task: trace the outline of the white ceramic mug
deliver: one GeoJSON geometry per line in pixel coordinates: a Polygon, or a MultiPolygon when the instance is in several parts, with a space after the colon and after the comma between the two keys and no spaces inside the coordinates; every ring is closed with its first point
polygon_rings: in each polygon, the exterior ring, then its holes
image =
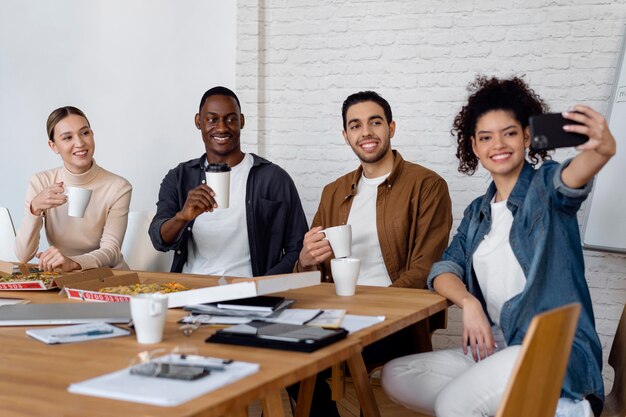
{"type": "Polygon", "coordinates": [[[139,294],[131,297],[130,305],[131,315],[138,343],[143,344],[150,344],[162,342],[165,320],[167,315],[168,303],[168,299],[167,295],[158,293],[152,293],[150,294],[139,294]]]}
{"type": "Polygon", "coordinates": [[[351,246],[352,240],[351,226],[350,224],[327,228],[319,232],[325,234],[325,239],[329,241],[334,254],[335,258],[343,258],[351,255],[351,246]]]}
{"type": "Polygon", "coordinates": [[[336,294],[340,296],[351,296],[355,294],[357,281],[358,279],[360,268],[360,260],[356,258],[336,258],[331,260],[331,269],[334,283],[335,283],[336,294]]]}
{"type": "Polygon", "coordinates": [[[218,206],[217,209],[225,209],[229,208],[230,180],[231,169],[224,162],[219,164],[209,164],[206,170],[206,185],[213,190],[215,194],[214,198],[218,206]]]}
{"type": "Polygon", "coordinates": [[[69,186],[65,188],[65,194],[67,195],[68,203],[68,215],[72,217],[76,217],[81,218],[83,217],[87,206],[90,200],[92,194],[92,190],[83,188],[69,186]]]}

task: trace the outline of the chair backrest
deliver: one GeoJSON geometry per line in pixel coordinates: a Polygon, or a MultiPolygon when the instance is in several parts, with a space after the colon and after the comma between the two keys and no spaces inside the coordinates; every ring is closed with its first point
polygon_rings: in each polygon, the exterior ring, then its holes
{"type": "Polygon", "coordinates": [[[618,325],[609,356],[608,363],[615,371],[613,386],[610,394],[606,397],[605,404],[601,417],[621,417],[626,416],[626,305],[625,305],[618,325]]]}
{"type": "Polygon", "coordinates": [[[148,235],[148,229],[155,212],[149,211],[130,211],[128,218],[128,224],[121,250],[124,257],[131,269],[142,271],[154,271],[169,272],[171,267],[173,258],[173,251],[165,253],[155,250],[148,235]]]}
{"type": "Polygon", "coordinates": [[[571,304],[542,313],[534,317],[524,338],[518,359],[515,365],[496,416],[501,417],[523,416],[544,417],[554,417],[577,324],[581,306],[577,304],[571,304]]]}
{"type": "Polygon", "coordinates": [[[14,226],[8,209],[4,207],[0,207],[0,260],[7,261],[16,262],[17,258],[15,257],[14,246],[15,238],[16,236],[14,226]]]}

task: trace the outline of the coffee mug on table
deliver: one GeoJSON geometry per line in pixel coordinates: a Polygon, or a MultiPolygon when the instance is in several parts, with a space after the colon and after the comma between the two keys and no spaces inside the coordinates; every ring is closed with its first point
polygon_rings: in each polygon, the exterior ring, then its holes
{"type": "Polygon", "coordinates": [[[134,329],[136,333],[138,343],[143,344],[151,344],[161,342],[163,336],[164,326],[168,308],[168,300],[167,295],[158,293],[153,293],[149,294],[140,294],[132,296],[130,302],[131,317],[132,317],[134,329]]]}
{"type": "Polygon", "coordinates": [[[335,258],[331,260],[331,269],[334,283],[335,283],[336,294],[340,296],[351,296],[355,294],[356,288],[356,284],[358,279],[360,268],[360,260],[356,258],[335,258]]]}
{"type": "Polygon", "coordinates": [[[347,224],[328,228],[320,231],[319,233],[325,233],[325,239],[329,241],[334,254],[335,258],[343,258],[351,255],[351,240],[352,236],[351,229],[351,225],[347,224]]]}
{"type": "Polygon", "coordinates": [[[231,169],[226,163],[214,163],[208,165],[206,169],[206,183],[208,187],[212,189],[215,194],[214,197],[219,209],[224,209],[229,208],[230,177],[231,169]]]}
{"type": "Polygon", "coordinates": [[[69,186],[65,188],[65,194],[67,195],[68,205],[68,215],[72,217],[76,217],[83,218],[87,206],[90,200],[92,194],[92,190],[83,188],[69,186]]]}

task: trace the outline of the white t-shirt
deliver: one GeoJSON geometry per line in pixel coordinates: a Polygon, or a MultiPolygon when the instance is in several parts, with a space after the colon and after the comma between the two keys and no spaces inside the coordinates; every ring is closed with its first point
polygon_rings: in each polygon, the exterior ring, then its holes
{"type": "Polygon", "coordinates": [[[360,259],[361,264],[357,285],[380,286],[387,287],[392,283],[384,263],[377,232],[376,215],[377,187],[387,178],[389,174],[380,177],[368,179],[363,174],[357,186],[357,192],[352,203],[347,223],[352,226],[352,241],[351,256],[360,259]]]}
{"type": "Polygon", "coordinates": [[[193,225],[192,236],[188,243],[188,258],[181,272],[186,273],[235,276],[242,277],[252,277],[251,260],[249,245],[245,201],[247,180],[253,164],[253,156],[247,153],[239,164],[231,168],[229,208],[216,210],[202,214],[196,218],[193,225]]]}
{"type": "Polygon", "coordinates": [[[512,250],[509,239],[510,231],[513,221],[512,214],[506,205],[506,201],[496,203],[492,202],[491,207],[492,222],[491,229],[480,244],[473,256],[473,267],[487,306],[488,313],[495,324],[499,325],[500,315],[503,303],[521,292],[526,284],[526,279],[522,269],[512,250]]]}

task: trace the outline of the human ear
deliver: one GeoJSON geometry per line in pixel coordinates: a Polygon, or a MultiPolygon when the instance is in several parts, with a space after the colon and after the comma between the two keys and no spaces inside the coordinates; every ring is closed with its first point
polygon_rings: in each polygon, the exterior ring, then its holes
{"type": "Polygon", "coordinates": [[[389,137],[390,139],[393,138],[394,134],[395,134],[395,130],[396,126],[395,121],[391,121],[391,123],[389,125],[389,137]]]}
{"type": "Polygon", "coordinates": [[[240,129],[243,129],[245,124],[245,119],[244,114],[240,114],[240,129]]]}
{"type": "Polygon", "coordinates": [[[198,128],[196,129],[200,129],[200,117],[198,113],[196,113],[194,118],[195,126],[198,128]]]}
{"type": "Polygon", "coordinates": [[[48,142],[49,149],[50,148],[54,153],[59,154],[59,152],[54,141],[50,140],[48,142]]]}
{"type": "Polygon", "coordinates": [[[344,130],[342,130],[342,135],[344,139],[346,144],[349,145],[350,145],[347,135],[346,131],[344,130]]]}
{"type": "Polygon", "coordinates": [[[529,148],[531,140],[530,139],[530,127],[528,126],[523,130],[524,140],[524,146],[525,148],[529,148]]]}
{"type": "Polygon", "coordinates": [[[477,155],[476,148],[476,141],[474,136],[473,135],[470,139],[472,147],[472,150],[475,156],[478,157],[477,155]]]}

